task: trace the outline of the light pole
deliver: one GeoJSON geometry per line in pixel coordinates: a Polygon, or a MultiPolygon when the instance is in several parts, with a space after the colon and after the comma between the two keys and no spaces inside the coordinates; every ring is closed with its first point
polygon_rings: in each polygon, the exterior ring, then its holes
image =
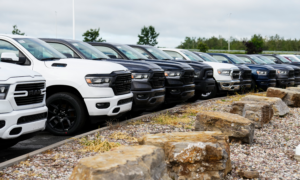
{"type": "Polygon", "coordinates": [[[229,15],[228,29],[229,38],[228,41],[228,51],[230,51],[230,20],[231,12],[229,15]]]}
{"type": "Polygon", "coordinates": [[[55,23],[56,35],[56,39],[57,37],[57,12],[55,10],[55,23]]]}
{"type": "Polygon", "coordinates": [[[75,40],[75,10],[74,5],[75,7],[74,3],[74,0],[73,1],[73,40],[75,40]]]}

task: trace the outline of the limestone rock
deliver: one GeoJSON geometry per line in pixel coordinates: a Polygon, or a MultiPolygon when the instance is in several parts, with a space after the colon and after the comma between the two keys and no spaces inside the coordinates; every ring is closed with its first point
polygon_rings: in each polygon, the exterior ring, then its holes
{"type": "Polygon", "coordinates": [[[240,174],[238,175],[244,178],[249,179],[259,178],[259,172],[255,171],[241,171],[237,173],[240,174]]]}
{"type": "Polygon", "coordinates": [[[219,179],[224,179],[227,173],[231,171],[230,150],[229,144],[228,137],[220,132],[205,131],[207,132],[185,132],[168,133],[152,134],[148,134],[139,139],[139,145],[150,145],[160,147],[164,149],[166,161],[168,166],[168,173],[171,178],[177,180],[208,179],[206,180],[219,179]]]}
{"type": "Polygon", "coordinates": [[[269,103],[265,102],[245,101],[235,101],[234,103],[233,101],[230,111],[230,113],[237,114],[242,116],[248,119],[253,121],[255,123],[255,127],[260,128],[264,125],[262,124],[266,124],[270,122],[273,116],[273,112],[272,105],[269,103]]]}
{"type": "Polygon", "coordinates": [[[105,180],[109,179],[118,180],[138,180],[142,179],[147,180],[171,180],[168,175],[166,166],[164,153],[163,149],[153,146],[122,146],[110,151],[93,156],[81,159],[73,170],[70,180],[80,180],[84,179],[95,180],[105,180]]]}
{"type": "Polygon", "coordinates": [[[274,115],[277,116],[283,116],[289,113],[289,109],[287,105],[282,101],[282,99],[274,97],[267,97],[251,95],[244,96],[246,97],[241,98],[241,101],[248,101],[265,102],[270,103],[272,106],[274,115]]]}
{"type": "Polygon", "coordinates": [[[255,127],[254,122],[239,115],[235,114],[228,113],[222,112],[201,112],[197,114],[195,126],[195,131],[221,131],[223,134],[228,135],[231,140],[240,140],[243,142],[251,144],[253,143],[254,129],[255,127]]]}
{"type": "Polygon", "coordinates": [[[300,92],[300,85],[297,86],[299,87],[288,87],[286,88],[287,90],[300,92]]]}
{"type": "Polygon", "coordinates": [[[266,96],[269,97],[277,97],[282,99],[286,104],[286,105],[294,107],[300,107],[300,92],[288,90],[287,89],[275,88],[270,88],[272,87],[268,88],[266,96]]]}

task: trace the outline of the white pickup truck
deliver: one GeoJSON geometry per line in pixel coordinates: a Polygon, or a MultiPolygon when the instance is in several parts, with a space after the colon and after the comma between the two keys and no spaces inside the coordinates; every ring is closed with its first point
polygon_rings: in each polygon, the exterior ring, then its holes
{"type": "MultiPolygon", "coordinates": [[[[20,141],[30,138],[37,132],[45,129],[45,124],[47,116],[47,108],[45,104],[45,91],[46,93],[45,79],[40,74],[18,65],[0,62],[0,142],[1,146],[0,149],[8,148],[16,144],[20,141]]],[[[1,59],[9,56],[9,54],[2,53],[1,59]]],[[[18,62],[17,58],[12,59],[10,58],[6,61],[11,61],[18,62]]]]}
{"type": "Polygon", "coordinates": [[[123,66],[115,63],[99,61],[87,60],[83,61],[79,59],[67,58],[62,54],[43,41],[29,36],[9,35],[0,35],[0,54],[2,53],[4,59],[13,56],[23,59],[21,65],[39,73],[47,80],[46,91],[46,104],[48,108],[48,115],[46,125],[47,130],[56,135],[69,135],[78,132],[83,126],[86,121],[90,120],[92,123],[104,120],[108,116],[116,116],[131,110],[132,105],[131,80],[131,73],[123,66]]]}

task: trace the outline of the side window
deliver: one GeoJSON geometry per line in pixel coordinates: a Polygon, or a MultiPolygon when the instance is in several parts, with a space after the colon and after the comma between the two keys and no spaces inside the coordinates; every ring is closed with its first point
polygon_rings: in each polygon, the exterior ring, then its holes
{"type": "Polygon", "coordinates": [[[113,55],[118,59],[123,59],[116,51],[111,48],[103,46],[94,46],[94,47],[106,55],[110,57],[112,57],[109,55],[113,55]]]}
{"type": "Polygon", "coordinates": [[[8,42],[1,40],[0,41],[0,58],[2,54],[3,53],[12,53],[16,54],[17,57],[25,57],[26,59],[26,62],[22,65],[27,65],[27,66],[31,64],[31,62],[27,59],[24,54],[20,52],[17,48],[8,42]]]}
{"type": "Polygon", "coordinates": [[[239,57],[237,58],[239,58],[246,62],[247,63],[253,64],[251,60],[246,57],[237,56],[239,57]]]}
{"type": "Polygon", "coordinates": [[[275,57],[271,56],[263,56],[266,57],[274,62],[278,61],[277,60],[275,57]]]}
{"type": "Polygon", "coordinates": [[[145,56],[149,59],[152,59],[150,55],[144,50],[140,48],[135,47],[131,47],[140,53],[145,56]]]}
{"type": "Polygon", "coordinates": [[[66,56],[68,58],[79,58],[79,56],[72,50],[68,47],[62,44],[56,43],[47,43],[50,45],[55,49],[66,56]]]}
{"type": "Polygon", "coordinates": [[[220,62],[223,63],[223,61],[226,61],[227,63],[231,63],[226,57],[217,55],[213,55],[211,56],[220,62]]]}
{"type": "Polygon", "coordinates": [[[175,59],[185,59],[182,55],[177,52],[165,50],[162,50],[165,52],[175,59]]]}

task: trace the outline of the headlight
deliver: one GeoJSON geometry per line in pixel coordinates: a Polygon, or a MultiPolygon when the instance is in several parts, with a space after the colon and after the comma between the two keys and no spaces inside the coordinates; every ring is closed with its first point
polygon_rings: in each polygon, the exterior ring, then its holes
{"type": "Polygon", "coordinates": [[[231,70],[223,69],[219,69],[218,72],[221,76],[222,75],[229,76],[231,72],[231,70]]]}
{"type": "Polygon", "coordinates": [[[267,71],[257,71],[257,74],[260,75],[267,75],[267,71]]]}
{"type": "Polygon", "coordinates": [[[4,100],[6,97],[9,89],[9,85],[0,85],[0,100],[4,100]]]}
{"type": "Polygon", "coordinates": [[[200,76],[201,71],[195,71],[194,79],[195,78],[199,78],[200,76]]]}
{"type": "Polygon", "coordinates": [[[150,75],[149,73],[132,73],[132,80],[148,80],[150,75]]]}
{"type": "Polygon", "coordinates": [[[276,70],[277,74],[287,74],[287,71],[277,70],[277,72],[276,70]]]}
{"type": "Polygon", "coordinates": [[[85,77],[85,79],[88,85],[94,87],[108,87],[112,79],[112,77],[85,77]]]}
{"type": "Polygon", "coordinates": [[[181,72],[179,71],[165,71],[165,76],[168,77],[179,78],[181,76],[181,72]]]}

